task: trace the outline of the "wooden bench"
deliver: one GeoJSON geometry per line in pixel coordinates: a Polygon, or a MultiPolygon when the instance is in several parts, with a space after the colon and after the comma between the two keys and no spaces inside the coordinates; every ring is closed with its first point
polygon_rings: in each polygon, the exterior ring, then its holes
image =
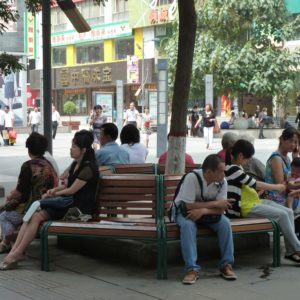
{"type": "Polygon", "coordinates": [[[149,163],[146,163],[142,164],[118,164],[111,166],[115,174],[156,174],[156,168],[155,164],[149,163]]]}
{"type": "Polygon", "coordinates": [[[92,222],[49,221],[44,223],[40,231],[41,237],[42,265],[42,270],[49,271],[49,261],[48,238],[50,235],[55,236],[64,236],[87,237],[115,239],[124,239],[148,241],[152,241],[156,244],[157,250],[157,277],[162,278],[162,253],[161,224],[157,217],[161,214],[157,205],[157,200],[159,196],[159,176],[153,175],[111,175],[101,177],[99,180],[97,197],[98,209],[96,219],[92,222]],[[126,214],[126,219],[122,216],[126,214]]]}
{"type": "MultiPolygon", "coordinates": [[[[161,177],[161,196],[163,199],[163,204],[164,223],[162,227],[163,249],[163,264],[162,268],[163,272],[163,278],[167,279],[167,241],[180,240],[180,228],[176,223],[170,222],[167,216],[167,210],[172,202],[177,185],[181,179],[181,175],[166,175],[161,177]]],[[[264,232],[273,233],[273,266],[276,267],[280,266],[280,227],[275,221],[264,218],[243,218],[239,219],[230,219],[233,235],[239,235],[264,232]]],[[[198,237],[208,237],[215,236],[215,233],[210,228],[203,226],[199,226],[198,231],[198,237]]]]}
{"type": "MultiPolygon", "coordinates": [[[[191,172],[192,170],[201,168],[202,164],[195,164],[193,165],[185,165],[185,173],[191,172]]],[[[163,165],[157,164],[156,167],[157,174],[159,174],[164,175],[165,173],[165,165],[163,165]]]]}

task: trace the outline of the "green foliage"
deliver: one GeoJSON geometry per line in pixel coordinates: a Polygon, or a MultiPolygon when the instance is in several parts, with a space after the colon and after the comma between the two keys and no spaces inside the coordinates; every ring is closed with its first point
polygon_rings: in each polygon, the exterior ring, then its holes
{"type": "Polygon", "coordinates": [[[73,114],[73,112],[74,114],[76,110],[76,106],[74,102],[70,100],[69,100],[65,102],[63,108],[64,112],[69,115],[73,114]]]}
{"type": "Polygon", "coordinates": [[[12,71],[15,72],[22,70],[26,70],[25,69],[24,65],[19,63],[15,56],[7,54],[8,53],[3,53],[1,54],[0,55],[0,68],[5,75],[6,75],[12,71]]]}
{"type": "MultiPolygon", "coordinates": [[[[214,74],[214,94],[229,94],[238,96],[245,92],[260,95],[275,95],[282,99],[293,90],[300,63],[300,50],[291,53],[283,48],[284,42],[293,38],[296,30],[300,28],[300,18],[292,18],[286,10],[284,0],[203,0],[197,11],[198,23],[193,68],[193,78],[191,88],[191,98],[204,98],[204,74],[214,74]]],[[[174,34],[165,48],[169,56],[170,70],[169,68],[171,91],[177,60],[177,48],[178,32],[174,23],[174,34]]]]}

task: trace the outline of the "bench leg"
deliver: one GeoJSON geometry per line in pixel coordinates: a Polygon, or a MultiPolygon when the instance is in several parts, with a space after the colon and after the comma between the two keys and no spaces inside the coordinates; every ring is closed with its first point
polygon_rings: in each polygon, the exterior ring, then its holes
{"type": "Polygon", "coordinates": [[[167,279],[167,244],[166,231],[166,227],[164,226],[162,226],[161,231],[162,252],[161,259],[160,264],[161,262],[161,275],[160,279],[167,279]]]}
{"type": "Polygon", "coordinates": [[[273,236],[273,267],[279,267],[281,264],[281,258],[280,241],[280,226],[275,222],[273,222],[274,229],[273,236]]]}
{"type": "Polygon", "coordinates": [[[44,271],[49,271],[49,261],[48,242],[48,229],[51,224],[51,222],[48,222],[44,224],[41,230],[41,269],[44,271]]]}

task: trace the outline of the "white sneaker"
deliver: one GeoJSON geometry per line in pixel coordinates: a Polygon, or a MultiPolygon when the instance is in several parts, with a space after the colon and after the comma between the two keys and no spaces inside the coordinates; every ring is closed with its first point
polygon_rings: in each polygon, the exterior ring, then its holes
{"type": "Polygon", "coordinates": [[[34,213],[38,210],[39,210],[40,206],[40,201],[36,201],[32,203],[30,207],[26,213],[23,218],[23,222],[29,222],[29,221],[34,213]]]}

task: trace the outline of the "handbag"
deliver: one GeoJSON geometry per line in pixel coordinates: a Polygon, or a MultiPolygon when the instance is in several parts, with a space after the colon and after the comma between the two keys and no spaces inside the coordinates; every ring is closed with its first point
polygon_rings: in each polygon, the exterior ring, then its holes
{"type": "Polygon", "coordinates": [[[214,125],[213,133],[217,134],[220,133],[221,130],[220,129],[219,122],[218,124],[217,118],[215,118],[214,125]]]}
{"type": "Polygon", "coordinates": [[[17,136],[17,134],[15,130],[13,129],[8,132],[8,136],[10,140],[16,140],[17,136]]]}

